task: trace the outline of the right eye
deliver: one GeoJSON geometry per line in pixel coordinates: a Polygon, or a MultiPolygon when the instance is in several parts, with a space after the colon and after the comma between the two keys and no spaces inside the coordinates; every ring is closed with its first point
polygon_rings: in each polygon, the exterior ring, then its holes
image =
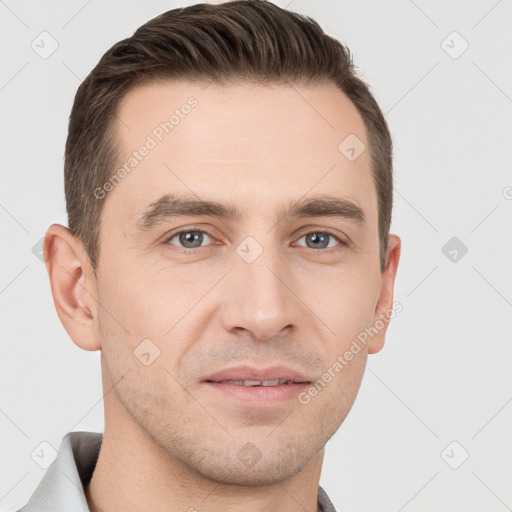
{"type": "Polygon", "coordinates": [[[177,245],[182,248],[186,250],[195,252],[195,249],[201,248],[204,241],[213,238],[210,234],[203,230],[181,230],[173,234],[168,238],[166,243],[173,245],[177,245]],[[172,242],[173,238],[177,240],[178,244],[172,242]]]}

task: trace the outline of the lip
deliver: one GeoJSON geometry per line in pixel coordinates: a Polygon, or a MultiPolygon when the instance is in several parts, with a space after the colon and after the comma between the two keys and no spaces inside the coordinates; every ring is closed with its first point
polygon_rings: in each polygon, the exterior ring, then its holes
{"type": "Polygon", "coordinates": [[[310,385],[312,380],[300,372],[282,365],[263,368],[257,368],[245,365],[222,370],[210,375],[203,379],[203,383],[216,395],[225,400],[233,401],[237,406],[267,409],[265,408],[276,406],[292,399],[296,399],[298,394],[310,385]],[[244,386],[221,381],[251,380],[256,381],[271,381],[281,379],[291,382],[274,386],[244,386]]]}
{"type": "Polygon", "coordinates": [[[218,396],[222,397],[223,403],[227,400],[233,400],[237,406],[257,408],[266,408],[278,405],[284,402],[292,399],[296,399],[300,392],[306,389],[310,384],[305,382],[285,384],[273,386],[248,386],[225,383],[213,382],[212,381],[203,383],[218,396]]]}
{"type": "Polygon", "coordinates": [[[275,366],[263,368],[257,368],[245,365],[231,368],[227,368],[203,378],[204,382],[218,383],[224,380],[239,380],[270,381],[280,379],[290,381],[295,384],[304,383],[310,384],[312,380],[301,373],[285,366],[275,366]]]}

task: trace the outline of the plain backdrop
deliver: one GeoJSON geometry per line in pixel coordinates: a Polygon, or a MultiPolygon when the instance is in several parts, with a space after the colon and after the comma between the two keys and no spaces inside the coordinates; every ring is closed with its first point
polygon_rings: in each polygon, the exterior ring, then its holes
{"type": "MultiPolygon", "coordinates": [[[[510,1],[392,1],[278,0],[277,5],[314,17],[327,32],[350,46],[363,78],[368,81],[388,120],[395,143],[395,203],[392,230],[402,238],[402,253],[394,297],[404,308],[390,324],[385,349],[370,358],[355,406],[328,445],[320,482],[339,511],[512,511],[512,342],[510,333],[512,306],[512,157],[511,148],[512,80],[512,6],[510,1]]],[[[30,455],[45,442],[58,450],[62,437],[71,430],[103,431],[103,408],[99,353],[86,352],[75,347],[57,318],[39,245],[47,227],[55,221],[67,225],[63,188],[63,158],[68,118],[77,87],[111,44],[132,34],[137,27],[163,11],[194,2],[155,0],[151,2],[81,0],[48,2],[1,0],[0,5],[1,71],[0,75],[1,237],[0,301],[2,333],[0,363],[0,510],[10,512],[25,504],[45,472],[30,455]],[[44,37],[46,51],[59,44],[50,56],[32,49],[44,37]]]]}

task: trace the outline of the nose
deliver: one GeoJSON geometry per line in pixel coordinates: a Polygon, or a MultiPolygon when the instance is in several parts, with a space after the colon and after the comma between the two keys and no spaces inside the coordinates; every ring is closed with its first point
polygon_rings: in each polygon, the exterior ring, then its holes
{"type": "Polygon", "coordinates": [[[228,278],[224,284],[224,296],[228,298],[223,301],[222,312],[222,319],[224,327],[228,332],[248,332],[255,338],[262,340],[268,340],[279,335],[283,335],[286,330],[295,328],[301,315],[300,302],[294,296],[292,276],[282,254],[276,249],[265,247],[260,256],[254,261],[250,263],[236,253],[234,257],[234,266],[228,278]]]}

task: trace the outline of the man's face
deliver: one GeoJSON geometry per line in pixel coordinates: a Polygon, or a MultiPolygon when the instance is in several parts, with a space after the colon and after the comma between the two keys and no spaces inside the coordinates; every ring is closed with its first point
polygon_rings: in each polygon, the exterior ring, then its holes
{"type": "Polygon", "coordinates": [[[102,217],[97,285],[97,331],[101,341],[104,378],[108,386],[117,385],[105,398],[107,422],[116,416],[133,422],[167,454],[203,476],[227,483],[261,485],[295,475],[309,463],[343,422],[358,392],[370,345],[362,350],[307,403],[297,395],[311,386],[281,385],[279,390],[293,389],[292,397],[277,398],[278,388],[253,388],[207,382],[218,371],[244,366],[258,369],[285,366],[301,374],[306,381],[316,382],[343,355],[360,332],[372,325],[381,288],[376,190],[371,173],[368,149],[352,162],[337,147],[351,133],[369,147],[364,125],[352,103],[332,84],[312,87],[197,84],[181,82],[143,85],[130,92],[120,104],[118,129],[123,151],[120,166],[143,145],[150,148],[106,196],[102,217]],[[165,196],[229,204],[238,216],[221,217],[197,210],[190,215],[168,215],[171,209],[163,202],[154,210],[155,203],[165,196]],[[346,209],[344,215],[284,215],[291,205],[321,198],[345,200],[358,208],[346,209]],[[175,113],[171,129],[160,126],[175,113]],[[353,213],[359,208],[364,213],[364,222],[353,213]]]}

